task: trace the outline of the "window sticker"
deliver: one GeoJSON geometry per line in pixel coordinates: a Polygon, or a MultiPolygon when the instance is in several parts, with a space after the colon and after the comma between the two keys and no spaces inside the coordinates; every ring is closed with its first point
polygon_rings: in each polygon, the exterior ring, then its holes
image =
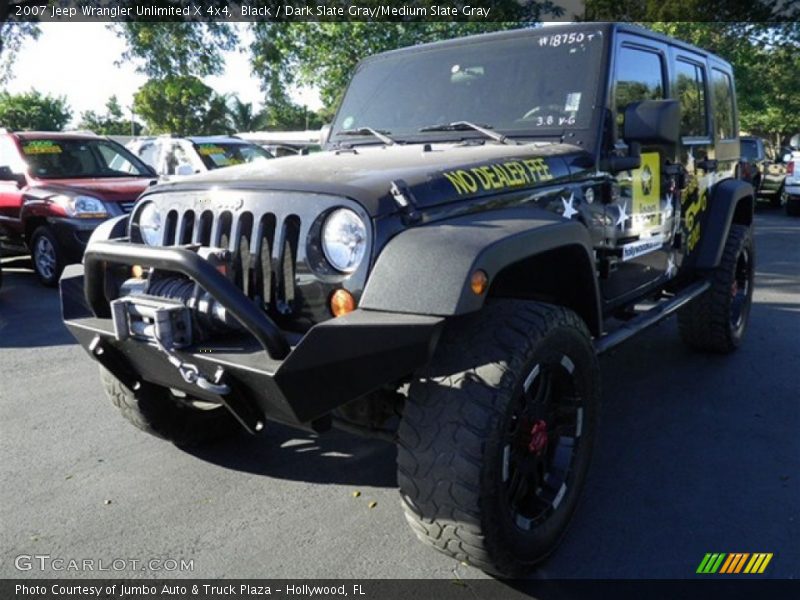
{"type": "Polygon", "coordinates": [[[354,122],[354,117],[350,116],[346,117],[348,118],[345,118],[342,124],[343,129],[351,129],[354,122]]]}
{"type": "Polygon", "coordinates": [[[62,153],[62,148],[54,142],[49,140],[36,140],[23,144],[22,148],[24,155],[54,154],[58,154],[62,153]]]}
{"type": "Polygon", "coordinates": [[[218,146],[211,144],[202,144],[198,146],[199,153],[204,156],[209,156],[222,154],[223,155],[225,154],[225,150],[218,146]]]}
{"type": "Polygon", "coordinates": [[[223,154],[214,154],[216,155],[211,155],[211,159],[219,166],[232,166],[242,164],[244,161],[232,157],[228,157],[223,154]]]}
{"type": "Polygon", "coordinates": [[[581,96],[582,94],[579,92],[574,92],[569,94],[568,92],[564,109],[565,112],[571,112],[578,111],[580,106],[581,96]]]}

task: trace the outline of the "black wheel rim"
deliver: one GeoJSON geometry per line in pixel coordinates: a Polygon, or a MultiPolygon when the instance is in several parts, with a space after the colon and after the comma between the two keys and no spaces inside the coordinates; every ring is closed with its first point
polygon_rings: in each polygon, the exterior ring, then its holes
{"type": "Polygon", "coordinates": [[[577,394],[574,377],[575,364],[564,355],[560,362],[555,364],[537,364],[532,367],[520,391],[511,416],[503,449],[501,475],[508,509],[513,523],[520,529],[528,531],[542,524],[562,505],[572,483],[574,468],[581,441],[584,409],[582,398],[577,394]]]}
{"type": "Polygon", "coordinates": [[[738,257],[733,280],[731,287],[731,299],[730,322],[733,329],[736,330],[740,329],[743,325],[747,316],[750,299],[752,272],[752,264],[749,251],[745,248],[738,257]]]}

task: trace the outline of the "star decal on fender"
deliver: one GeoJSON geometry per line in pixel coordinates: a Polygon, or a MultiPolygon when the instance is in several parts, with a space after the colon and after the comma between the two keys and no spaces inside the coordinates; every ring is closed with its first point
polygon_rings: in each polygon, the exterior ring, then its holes
{"type": "Polygon", "coordinates": [[[671,278],[676,274],[677,268],[674,259],[674,253],[671,253],[667,259],[666,276],[671,278]]]}
{"type": "Polygon", "coordinates": [[[667,219],[671,217],[673,213],[673,195],[669,193],[666,197],[665,204],[663,212],[664,214],[664,218],[667,219]]]}
{"type": "Polygon", "coordinates": [[[619,215],[616,222],[616,226],[621,226],[623,229],[625,223],[629,217],[627,213],[627,202],[620,206],[619,207],[619,215]]]}
{"type": "Polygon", "coordinates": [[[563,212],[562,217],[569,219],[580,212],[574,208],[574,194],[571,193],[568,200],[561,199],[563,206],[563,212]]]}

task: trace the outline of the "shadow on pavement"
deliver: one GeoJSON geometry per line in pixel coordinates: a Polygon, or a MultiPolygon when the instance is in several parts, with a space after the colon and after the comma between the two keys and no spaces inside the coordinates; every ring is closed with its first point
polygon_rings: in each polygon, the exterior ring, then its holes
{"type": "Polygon", "coordinates": [[[24,348],[53,346],[75,344],[74,338],[69,334],[62,321],[58,289],[45,287],[40,284],[31,266],[30,259],[25,257],[3,259],[3,283],[0,289],[0,348],[24,348]]]}
{"type": "Polygon", "coordinates": [[[393,488],[397,486],[396,473],[396,449],[394,445],[378,440],[369,439],[335,430],[319,436],[270,422],[262,435],[254,436],[243,434],[233,439],[201,449],[189,448],[184,450],[196,457],[216,465],[248,473],[276,478],[316,483],[358,485],[393,488]]]}

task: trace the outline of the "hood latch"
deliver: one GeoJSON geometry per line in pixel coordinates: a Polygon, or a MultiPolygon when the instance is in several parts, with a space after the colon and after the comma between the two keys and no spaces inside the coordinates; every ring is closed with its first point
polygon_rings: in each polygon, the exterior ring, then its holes
{"type": "Polygon", "coordinates": [[[398,206],[402,214],[402,220],[406,225],[418,222],[421,217],[417,209],[416,200],[407,183],[403,179],[391,181],[390,192],[395,202],[398,206]]]}

